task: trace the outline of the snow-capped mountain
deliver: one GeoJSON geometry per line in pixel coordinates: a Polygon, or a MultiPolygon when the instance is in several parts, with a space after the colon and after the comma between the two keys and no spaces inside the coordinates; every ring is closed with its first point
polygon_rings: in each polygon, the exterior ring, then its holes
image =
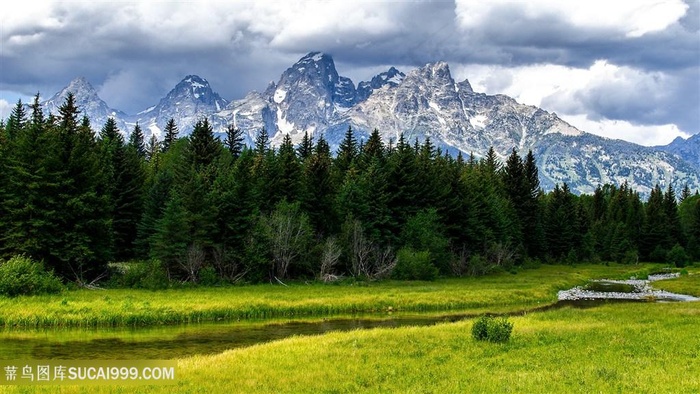
{"type": "Polygon", "coordinates": [[[381,88],[386,85],[393,87],[398,86],[406,75],[392,66],[388,71],[380,73],[369,81],[364,81],[359,83],[357,89],[357,101],[360,102],[366,100],[371,95],[373,91],[381,88]]]}
{"type": "Polygon", "coordinates": [[[174,119],[180,130],[187,134],[197,122],[206,116],[217,129],[221,129],[226,126],[214,115],[226,107],[230,103],[212,90],[208,81],[196,75],[188,75],[171,90],[158,104],[143,111],[128,120],[132,123],[138,121],[142,127],[162,139],[162,131],[169,120],[174,119]]]}
{"type": "Polygon", "coordinates": [[[348,78],[338,75],[333,60],[329,55],[317,52],[312,52],[302,58],[283,73],[278,82],[272,82],[263,93],[252,92],[243,99],[233,102],[219,115],[245,131],[251,141],[264,126],[272,138],[272,144],[281,143],[284,134],[290,134],[294,142],[299,142],[305,132],[312,134],[324,132],[338,115],[353,107],[358,99],[354,83],[348,78]]]}
{"type": "Polygon", "coordinates": [[[695,165],[700,169],[700,134],[696,134],[686,139],[678,137],[668,145],[656,147],[657,148],[674,154],[682,158],[686,161],[695,165]]]}
{"type": "Polygon", "coordinates": [[[453,79],[448,64],[443,62],[430,63],[405,74],[393,68],[355,86],[350,79],[339,75],[331,56],[313,51],[283,72],[278,81],[270,83],[264,91],[248,93],[244,99],[228,102],[215,93],[204,79],[189,75],[156,105],[131,117],[110,109],[94,93],[89,100],[79,103],[95,125],[107,116],[115,116],[131,127],[138,120],[147,134],[154,133],[157,137],[170,117],[176,120],[181,135],[188,135],[196,121],[207,116],[216,133],[223,133],[228,124],[243,129],[248,144],[252,144],[257,133],[264,128],[270,136],[273,145],[279,144],[287,133],[297,144],[306,131],[313,136],[323,135],[335,150],[349,127],[353,127],[359,139],[365,138],[377,127],[386,143],[397,138],[402,132],[407,140],[431,138],[435,145],[452,154],[459,151],[481,157],[491,146],[503,160],[515,149],[524,155],[530,148],[537,157],[542,186],[549,190],[557,183],[567,182],[574,192],[590,193],[601,183],[626,183],[646,195],[658,182],[663,188],[670,183],[678,190],[687,182],[692,189],[700,188],[700,137],[695,136],[686,141],[677,141],[665,147],[645,147],[624,141],[608,139],[583,132],[563,121],[555,114],[533,106],[524,105],[505,95],[490,95],[474,92],[468,80],[458,82],[453,79]]]}
{"type": "Polygon", "coordinates": [[[118,126],[122,131],[127,129],[126,121],[128,115],[116,109],[111,108],[98,96],[97,92],[89,82],[84,77],[78,77],[70,82],[67,86],[47,100],[41,102],[45,113],[58,114],[59,107],[64,104],[66,98],[69,93],[73,93],[77,107],[81,110],[81,115],[86,115],[90,119],[92,128],[99,131],[109,117],[114,117],[117,121],[118,126]]]}
{"type": "Polygon", "coordinates": [[[491,146],[503,160],[516,148],[522,155],[531,149],[538,160],[542,185],[546,189],[552,189],[556,183],[568,182],[572,190],[582,193],[592,193],[598,184],[627,182],[644,195],[657,183],[665,185],[670,181],[679,190],[683,182],[700,186],[700,170],[674,155],[623,141],[607,139],[580,131],[553,114],[536,107],[519,104],[512,98],[502,95],[489,95],[474,92],[468,81],[455,82],[446,63],[438,62],[410,71],[397,86],[386,86],[375,91],[365,100],[340,116],[331,128],[331,141],[338,142],[340,131],[352,126],[358,133],[368,133],[374,128],[378,128],[386,139],[396,139],[401,131],[408,140],[430,138],[437,145],[449,151],[460,151],[482,156],[491,146]]]}

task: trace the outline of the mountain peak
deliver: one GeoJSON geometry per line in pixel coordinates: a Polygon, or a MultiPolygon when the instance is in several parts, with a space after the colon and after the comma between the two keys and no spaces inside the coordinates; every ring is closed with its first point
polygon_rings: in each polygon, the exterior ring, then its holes
{"type": "Polygon", "coordinates": [[[450,71],[449,66],[446,62],[442,61],[438,61],[438,62],[426,64],[424,67],[419,69],[421,74],[432,78],[447,78],[452,79],[450,71]]]}
{"type": "Polygon", "coordinates": [[[169,92],[165,99],[173,102],[177,101],[188,100],[209,104],[213,104],[217,102],[221,105],[227,104],[227,101],[223,99],[216,93],[212,89],[208,81],[200,76],[194,75],[188,75],[176,85],[174,89],[169,92]]]}
{"type": "Polygon", "coordinates": [[[200,85],[209,86],[209,84],[207,80],[198,76],[199,75],[188,75],[180,82],[183,83],[188,83],[194,86],[200,85]]]}
{"type": "Polygon", "coordinates": [[[50,98],[42,103],[44,110],[47,114],[58,114],[60,106],[64,103],[69,93],[73,95],[76,105],[84,115],[88,115],[92,124],[94,129],[97,130],[105,123],[108,118],[117,118],[117,126],[123,132],[127,130],[127,126],[123,119],[127,116],[123,112],[110,108],[99,96],[95,88],[90,84],[86,78],[81,76],[74,79],[65,87],[50,98]]]}
{"type": "Polygon", "coordinates": [[[299,60],[297,63],[308,62],[323,62],[332,61],[332,57],[331,56],[327,54],[322,52],[314,51],[315,52],[310,52],[299,60]]]}
{"type": "MultiPolygon", "coordinates": [[[[197,75],[192,74],[186,76],[171,90],[167,94],[158,104],[138,113],[133,121],[138,121],[153,134],[160,136],[163,128],[170,119],[174,119],[180,130],[190,130],[197,121],[204,117],[210,118],[214,114],[220,111],[228,105],[228,101],[220,97],[211,87],[207,80],[197,75]]],[[[210,119],[213,123],[215,119],[210,119]]]]}
{"type": "Polygon", "coordinates": [[[208,91],[212,91],[209,82],[205,79],[196,75],[188,75],[177,84],[175,90],[182,89],[193,89],[193,94],[197,94],[196,91],[201,89],[202,93],[208,91]]]}
{"type": "Polygon", "coordinates": [[[374,90],[380,89],[384,86],[396,87],[402,82],[406,75],[394,67],[390,67],[388,71],[383,72],[375,76],[369,81],[359,82],[357,90],[358,102],[366,100],[374,90]]]}
{"type": "Polygon", "coordinates": [[[96,94],[96,91],[92,85],[88,81],[85,77],[80,76],[72,80],[63,90],[65,92],[71,92],[75,95],[82,94],[96,94]]]}

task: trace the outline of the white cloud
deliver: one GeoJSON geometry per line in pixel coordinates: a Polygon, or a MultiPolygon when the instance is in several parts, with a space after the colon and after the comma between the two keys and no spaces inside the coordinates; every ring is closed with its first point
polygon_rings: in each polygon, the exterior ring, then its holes
{"type": "Polygon", "coordinates": [[[460,26],[466,29],[477,29],[492,21],[493,16],[505,12],[511,15],[515,13],[525,20],[536,20],[552,18],[560,20],[573,28],[584,29],[599,29],[616,31],[628,37],[639,37],[651,32],[663,30],[680,19],[690,7],[681,0],[571,0],[564,1],[558,0],[531,0],[525,1],[503,0],[457,0],[455,12],[460,26]]]}
{"type": "MultiPolygon", "coordinates": [[[[397,20],[396,8],[405,7],[400,3],[363,2],[335,1],[309,1],[305,2],[286,2],[288,9],[280,9],[277,5],[273,8],[278,12],[276,20],[276,31],[270,32],[273,36],[271,43],[272,47],[289,48],[296,48],[300,43],[316,40],[344,40],[360,44],[373,36],[379,37],[400,32],[403,28],[401,21],[397,20]]],[[[253,27],[258,26],[257,20],[253,27]]]]}
{"type": "Polygon", "coordinates": [[[154,47],[193,47],[226,46],[241,38],[243,31],[264,36],[268,44],[275,48],[294,48],[299,45],[308,45],[308,40],[328,40],[328,36],[339,40],[360,41],[366,37],[394,33],[401,30],[400,10],[412,5],[392,2],[360,1],[361,2],[307,0],[290,2],[271,1],[197,2],[121,2],[105,1],[83,2],[41,2],[37,4],[29,3],[20,7],[2,7],[3,40],[11,48],[19,47],[47,39],[49,34],[73,29],[82,30],[90,35],[90,40],[85,40],[84,44],[96,43],[105,44],[101,39],[107,38],[107,45],[129,44],[117,38],[138,35],[140,40],[154,47]]]}
{"type": "Polygon", "coordinates": [[[579,71],[572,72],[572,82],[557,89],[549,95],[542,98],[541,105],[569,114],[586,114],[591,118],[599,117],[615,120],[630,120],[635,119],[637,123],[660,124],[667,123],[678,115],[673,113],[672,93],[677,89],[677,83],[675,79],[661,72],[647,72],[628,67],[614,65],[604,61],[598,61],[583,73],[579,71]]]}
{"type": "Polygon", "coordinates": [[[10,103],[6,100],[4,99],[0,99],[0,119],[4,120],[8,118],[11,112],[14,105],[10,103]]]}
{"type": "Polygon", "coordinates": [[[582,88],[594,77],[589,70],[549,64],[512,67],[498,65],[459,65],[451,66],[456,80],[468,79],[475,91],[490,94],[504,94],[514,98],[521,103],[529,105],[541,106],[543,99],[561,90],[570,91],[576,91],[582,88]]]}
{"type": "Polygon", "coordinates": [[[626,121],[621,121],[605,119],[591,120],[585,115],[561,115],[562,119],[581,130],[604,137],[615,139],[620,139],[646,146],[667,145],[677,137],[689,138],[690,134],[683,132],[674,124],[667,124],[655,126],[651,125],[636,125],[626,121]]]}
{"type": "Polygon", "coordinates": [[[690,135],[673,123],[673,92],[677,87],[677,81],[661,72],[646,72],[628,67],[619,66],[599,60],[587,69],[550,65],[535,65],[511,68],[503,66],[479,65],[465,65],[453,67],[456,80],[468,78],[475,91],[490,94],[505,94],[514,98],[521,103],[540,107],[559,116],[579,129],[606,137],[623,139],[645,145],[667,144],[678,136],[686,137],[690,135]]]}
{"type": "MultiPolygon", "coordinates": [[[[697,81],[697,34],[678,24],[680,18],[693,19],[693,9],[681,0],[456,0],[455,6],[441,2],[400,2],[388,0],[333,0],[200,2],[170,1],[129,2],[100,0],[90,2],[40,1],[11,2],[0,9],[0,39],[3,74],[0,88],[30,94],[40,89],[47,96],[79,74],[88,78],[110,105],[132,113],[154,103],[182,77],[193,72],[210,80],[214,89],[228,99],[241,98],[248,90],[260,90],[306,52],[319,49],[333,54],[340,73],[352,77],[355,84],[395,65],[403,71],[429,61],[448,60],[456,80],[468,78],[476,91],[507,94],[522,103],[539,106],[568,119],[585,116],[587,123],[574,124],[585,130],[613,130],[612,122],[620,131],[638,127],[640,137],[656,131],[670,135],[698,131],[696,111],[698,96],[691,83],[697,81]]],[[[11,96],[0,95],[7,102],[12,103],[11,96]]]]}

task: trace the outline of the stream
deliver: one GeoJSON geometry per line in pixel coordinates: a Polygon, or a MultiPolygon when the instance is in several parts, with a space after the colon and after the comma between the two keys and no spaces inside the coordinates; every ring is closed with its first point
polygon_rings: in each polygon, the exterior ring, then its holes
{"type": "Polygon", "coordinates": [[[699,298],[693,296],[673,293],[662,290],[654,289],[651,284],[654,281],[670,279],[678,277],[681,274],[675,273],[669,273],[667,274],[661,274],[649,275],[647,279],[610,280],[606,279],[600,280],[591,280],[587,285],[575,287],[568,290],[563,290],[558,292],[558,297],[559,301],[616,300],[664,302],[677,301],[696,301],[700,300],[699,298]]]}
{"type": "MultiPolygon", "coordinates": [[[[202,354],[215,354],[234,348],[238,348],[300,335],[317,335],[334,331],[346,331],[384,327],[427,326],[445,322],[453,322],[478,316],[474,314],[453,312],[441,315],[431,314],[415,314],[369,315],[320,319],[298,320],[223,322],[144,328],[80,329],[0,330],[0,360],[99,359],[137,360],[142,359],[173,359],[202,354]]],[[[558,292],[558,303],[516,312],[510,315],[518,315],[564,307],[587,308],[610,302],[641,302],[698,301],[698,298],[654,289],[651,285],[653,281],[673,278],[675,274],[651,275],[645,280],[593,280],[586,285],[558,292]]]]}
{"type": "Polygon", "coordinates": [[[47,360],[53,359],[172,359],[202,354],[217,354],[229,349],[243,347],[300,335],[317,335],[334,331],[346,331],[384,327],[425,326],[461,320],[475,315],[399,315],[393,316],[382,316],[342,317],[304,321],[250,322],[206,323],[148,328],[78,329],[10,330],[0,331],[0,360],[29,359],[47,360]]]}

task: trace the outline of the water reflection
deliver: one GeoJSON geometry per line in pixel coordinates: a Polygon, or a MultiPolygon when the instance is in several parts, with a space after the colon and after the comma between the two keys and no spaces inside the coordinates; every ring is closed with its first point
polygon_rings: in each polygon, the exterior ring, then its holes
{"type": "Polygon", "coordinates": [[[291,321],[268,324],[234,323],[214,323],[146,329],[127,329],[82,331],[74,330],[52,330],[28,332],[5,332],[0,335],[0,359],[171,359],[201,354],[215,354],[229,349],[248,346],[298,335],[316,335],[334,331],[344,331],[382,327],[421,326],[431,325],[441,322],[457,321],[471,315],[459,315],[437,316],[399,316],[380,319],[374,318],[346,318],[309,321],[291,321]]]}

